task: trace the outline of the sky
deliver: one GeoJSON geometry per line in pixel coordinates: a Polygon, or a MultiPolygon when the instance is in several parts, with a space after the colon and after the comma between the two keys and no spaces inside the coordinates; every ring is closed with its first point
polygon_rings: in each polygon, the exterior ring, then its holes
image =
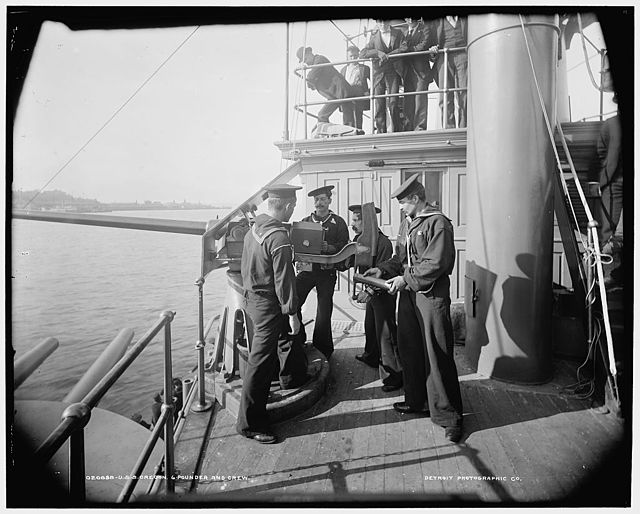
{"type": "MultiPolygon", "coordinates": [[[[59,172],[45,190],[59,189],[78,197],[94,198],[102,202],[185,201],[230,206],[239,204],[287,166],[273,142],[282,139],[284,129],[286,24],[268,24],[186,27],[153,29],[72,31],[60,23],[46,22],[42,27],[24,87],[14,127],[14,189],[40,189],[59,172]],[[165,65],[157,69],[174,52],[165,65]]],[[[305,43],[333,61],[345,59],[345,39],[329,21],[290,24],[290,70],[297,66],[296,49],[305,43]]],[[[568,80],[574,120],[597,113],[597,91],[590,86],[580,45],[576,37],[568,56],[568,80]]],[[[374,27],[373,20],[341,20],[335,23],[350,36],[359,33],[364,26],[374,27]]],[[[302,81],[290,74],[290,104],[303,99],[302,81]]],[[[289,112],[290,133],[302,138],[303,115],[289,112]]],[[[585,33],[599,47],[605,46],[597,26],[592,24],[585,33]]],[[[586,44],[596,78],[600,69],[596,50],[586,44]]],[[[614,110],[608,94],[603,111],[614,110]]],[[[309,101],[319,98],[316,93],[307,91],[309,101]]],[[[340,123],[337,111],[331,121],[340,123]]],[[[361,47],[366,43],[362,36],[357,42],[361,47]]]]}

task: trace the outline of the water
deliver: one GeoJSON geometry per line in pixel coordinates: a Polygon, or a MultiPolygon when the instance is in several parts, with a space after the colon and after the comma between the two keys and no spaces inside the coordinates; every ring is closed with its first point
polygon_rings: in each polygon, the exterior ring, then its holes
{"type": "MultiPolygon", "coordinates": [[[[178,377],[190,376],[197,363],[194,347],[198,336],[198,289],[194,284],[200,275],[201,241],[200,236],[19,220],[12,220],[11,307],[12,345],[18,357],[47,337],[56,337],[61,345],[15,393],[17,399],[61,400],[119,331],[126,327],[135,330],[134,343],[156,322],[161,312],[169,309],[177,312],[172,325],[173,347],[173,374],[178,377]]],[[[152,396],[163,388],[162,330],[101,401],[99,406],[126,416],[139,412],[149,421],[152,396]]],[[[226,293],[225,270],[216,270],[208,275],[204,288],[205,323],[220,312],[226,293]]],[[[164,210],[109,213],[127,216],[205,221],[225,213],[221,210],[168,211],[164,210]]]]}

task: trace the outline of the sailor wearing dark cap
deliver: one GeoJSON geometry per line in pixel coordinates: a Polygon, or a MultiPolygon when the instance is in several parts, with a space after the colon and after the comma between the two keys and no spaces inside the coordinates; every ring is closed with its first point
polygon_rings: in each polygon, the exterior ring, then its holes
{"type": "MultiPolygon", "coordinates": [[[[364,323],[365,329],[365,349],[363,354],[356,355],[356,359],[378,369],[383,386],[382,391],[387,392],[393,391],[402,387],[402,370],[398,353],[396,320],[395,316],[396,296],[381,290],[372,291],[368,294],[365,289],[358,297],[360,301],[366,301],[366,306],[364,323]]],[[[393,247],[389,238],[378,228],[376,254],[373,259],[373,267],[378,262],[384,262],[391,258],[393,253],[393,247]]],[[[363,232],[362,205],[356,204],[348,207],[352,213],[351,226],[355,234],[354,239],[357,243],[363,232]]],[[[358,266],[358,273],[364,273],[368,267],[358,266]]],[[[374,212],[381,213],[380,209],[376,207],[374,212]]]]}
{"type": "Polygon", "coordinates": [[[289,220],[296,205],[296,190],[301,187],[277,184],[267,188],[268,214],[258,214],[251,229],[245,236],[241,266],[247,313],[253,323],[254,332],[246,369],[236,427],[238,433],[262,443],[272,443],[277,440],[271,431],[266,409],[271,380],[280,360],[280,384],[283,389],[295,387],[306,380],[306,357],[301,346],[294,344],[291,336],[297,334],[300,328],[292,248],[287,230],[283,224],[289,220]]]}
{"type": "MultiPolygon", "coordinates": [[[[315,287],[317,295],[317,309],[313,337],[313,345],[328,358],[334,350],[331,327],[331,318],[333,310],[333,297],[337,274],[334,265],[323,265],[314,263],[311,267],[299,267],[299,272],[296,277],[296,286],[301,309],[311,290],[315,287]]],[[[319,223],[324,230],[322,254],[334,254],[340,251],[349,241],[349,232],[345,221],[329,209],[331,202],[331,191],[335,187],[331,185],[318,188],[309,192],[308,196],[314,198],[315,211],[301,221],[319,223]]],[[[305,333],[303,326],[300,332],[305,333]]]]}
{"type": "MultiPolygon", "coordinates": [[[[312,68],[307,72],[306,77],[308,87],[312,90],[317,90],[322,96],[328,100],[334,100],[358,96],[357,93],[340,73],[332,66],[325,66],[317,68],[312,68]]],[[[328,122],[331,115],[336,109],[340,108],[343,113],[343,124],[348,126],[355,127],[354,102],[345,102],[343,103],[333,103],[323,105],[317,115],[319,122],[328,122]]],[[[322,55],[314,55],[311,47],[299,47],[296,53],[299,62],[303,62],[309,66],[321,64],[330,63],[329,59],[322,55]]]]}
{"type": "Polygon", "coordinates": [[[433,422],[445,428],[445,437],[454,442],[458,442],[462,435],[462,402],[456,367],[453,354],[453,332],[450,314],[450,275],[454,267],[455,255],[453,228],[450,220],[427,203],[424,187],[418,180],[418,175],[414,175],[391,194],[397,198],[406,217],[401,226],[396,242],[394,256],[386,262],[378,262],[378,266],[369,270],[364,274],[389,279],[390,293],[400,291],[398,307],[398,343],[403,373],[405,401],[394,404],[394,409],[401,413],[429,413],[433,422]]]}

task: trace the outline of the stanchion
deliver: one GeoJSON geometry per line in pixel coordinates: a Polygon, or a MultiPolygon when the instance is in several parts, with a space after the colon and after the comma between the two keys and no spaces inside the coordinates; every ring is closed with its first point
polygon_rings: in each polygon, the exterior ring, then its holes
{"type": "Polygon", "coordinates": [[[195,348],[198,353],[198,401],[191,406],[191,410],[195,412],[202,412],[206,411],[212,407],[213,403],[205,398],[205,379],[204,374],[205,363],[204,352],[205,346],[204,335],[203,292],[204,278],[200,278],[196,283],[198,287],[199,301],[198,337],[198,339],[195,348]]]}

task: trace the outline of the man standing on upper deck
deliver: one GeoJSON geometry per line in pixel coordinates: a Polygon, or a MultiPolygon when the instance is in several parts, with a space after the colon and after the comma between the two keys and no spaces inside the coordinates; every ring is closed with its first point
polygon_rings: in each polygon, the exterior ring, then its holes
{"type": "MultiPolygon", "coordinates": [[[[381,290],[377,290],[367,287],[358,294],[358,301],[366,303],[364,324],[365,330],[365,353],[355,356],[356,359],[372,367],[378,368],[383,392],[389,392],[394,391],[402,387],[402,370],[398,353],[397,334],[397,328],[395,316],[396,304],[396,296],[381,290]]],[[[393,253],[393,247],[389,238],[378,228],[376,254],[373,260],[373,267],[378,262],[384,262],[391,258],[393,253]]],[[[358,241],[363,232],[362,205],[356,204],[348,207],[352,214],[351,225],[355,234],[354,241],[358,241]]],[[[360,265],[356,271],[363,273],[368,269],[360,265]]],[[[354,265],[355,261],[355,256],[349,264],[354,265]]],[[[376,213],[381,213],[380,209],[375,207],[376,213]]]]}
{"type": "MultiPolygon", "coordinates": [[[[324,265],[298,262],[296,265],[299,271],[296,277],[297,294],[300,302],[300,310],[311,290],[315,287],[317,295],[317,309],[313,337],[313,345],[328,358],[334,351],[331,324],[331,318],[333,310],[333,297],[337,275],[334,265],[324,265]]],[[[314,198],[315,211],[301,221],[318,223],[322,226],[324,233],[322,254],[334,254],[340,251],[349,241],[348,229],[345,220],[328,209],[331,203],[331,190],[335,187],[331,185],[318,188],[309,192],[308,196],[314,198]]],[[[301,330],[305,335],[304,325],[301,330]]]]}
{"type": "MultiPolygon", "coordinates": [[[[323,66],[325,67],[313,68],[307,72],[306,78],[308,87],[312,90],[317,90],[322,96],[328,100],[335,100],[355,96],[349,84],[343,76],[332,66],[323,66]]],[[[353,127],[355,126],[353,102],[345,102],[343,103],[333,103],[323,105],[318,113],[318,122],[324,122],[328,123],[331,115],[336,109],[341,108],[343,115],[343,124],[353,127]]],[[[299,47],[296,54],[298,58],[299,62],[304,62],[308,66],[323,64],[331,62],[325,56],[319,55],[314,55],[311,47],[299,47]]]]}
{"type": "MultiPolygon", "coordinates": [[[[405,18],[408,28],[400,47],[401,53],[426,51],[436,44],[435,31],[432,23],[425,24],[421,18],[405,18]]],[[[426,91],[432,79],[432,72],[428,56],[428,54],[405,57],[404,92],[426,91]]],[[[428,95],[419,95],[417,96],[404,96],[404,113],[409,125],[409,130],[427,130],[428,95]]]]}
{"type": "Polygon", "coordinates": [[[370,269],[364,275],[389,278],[390,293],[400,292],[398,308],[398,344],[403,373],[405,401],[394,404],[394,409],[402,414],[415,413],[430,414],[432,421],[445,428],[445,437],[457,443],[462,437],[462,401],[453,351],[453,330],[450,315],[450,275],[454,267],[455,253],[452,223],[441,212],[428,205],[424,188],[415,174],[391,194],[397,198],[407,217],[401,225],[393,258],[370,269]]]}
{"type": "MultiPolygon", "coordinates": [[[[444,88],[445,74],[447,78],[447,88],[467,88],[467,17],[447,16],[435,21],[436,44],[429,48],[433,52],[446,48],[453,48],[466,47],[462,50],[448,53],[447,65],[446,70],[444,64],[444,53],[438,53],[435,61],[436,81],[439,88],[444,88]]],[[[456,92],[450,92],[446,94],[447,117],[445,128],[456,128],[454,95],[458,102],[458,128],[465,128],[467,124],[467,90],[456,92]]],[[[439,102],[441,114],[441,119],[444,106],[444,94],[440,94],[439,102]]]]}
{"type": "MultiPolygon", "coordinates": [[[[350,85],[352,90],[353,96],[369,96],[369,86],[368,82],[371,76],[370,67],[360,62],[353,62],[344,66],[340,72],[345,78],[350,85]]],[[[355,118],[355,128],[362,129],[363,110],[369,110],[369,100],[358,100],[354,102],[355,118]]],[[[356,46],[349,46],[347,50],[347,60],[357,60],[360,52],[356,46]]]]}
{"type": "MultiPolygon", "coordinates": [[[[400,83],[404,74],[404,64],[402,58],[389,59],[390,55],[401,53],[400,47],[403,37],[402,31],[391,27],[390,20],[377,19],[378,29],[372,34],[367,44],[360,53],[360,58],[374,58],[373,65],[373,87],[375,95],[395,94],[399,92],[400,83]]],[[[375,100],[375,116],[377,133],[387,133],[386,119],[388,105],[394,133],[402,130],[398,102],[398,97],[386,98],[379,98],[375,100]]]]}
{"type": "Polygon", "coordinates": [[[288,233],[283,223],[289,221],[296,204],[296,190],[301,188],[284,184],[271,186],[267,189],[268,199],[268,214],[257,215],[253,228],[245,235],[241,267],[247,311],[253,323],[254,331],[251,348],[243,381],[241,400],[236,426],[237,433],[263,444],[275,443],[276,437],[272,434],[266,408],[271,381],[279,359],[281,388],[291,388],[306,380],[306,357],[293,344],[292,337],[299,332],[298,301],[295,284],[295,275],[292,262],[293,252],[288,233]]]}

